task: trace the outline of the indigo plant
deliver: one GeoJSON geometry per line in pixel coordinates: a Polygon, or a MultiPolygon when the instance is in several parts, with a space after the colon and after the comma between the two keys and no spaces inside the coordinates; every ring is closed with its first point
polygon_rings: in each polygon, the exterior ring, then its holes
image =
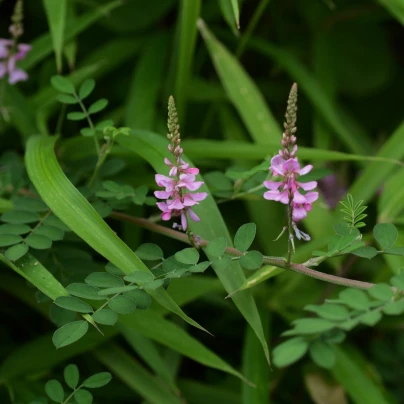
{"type": "Polygon", "coordinates": [[[213,403],[268,404],[272,402],[400,403],[404,396],[402,388],[404,345],[400,332],[404,310],[403,125],[394,105],[402,105],[397,62],[384,20],[390,21],[401,36],[402,10],[386,1],[363,11],[361,5],[320,2],[307,5],[228,0],[213,1],[107,2],[95,3],[43,0],[41,7],[22,0],[0,3],[0,249],[2,313],[0,388],[0,403],[149,403],[156,404],[213,403]],[[279,123],[285,107],[283,128],[279,123]]]}

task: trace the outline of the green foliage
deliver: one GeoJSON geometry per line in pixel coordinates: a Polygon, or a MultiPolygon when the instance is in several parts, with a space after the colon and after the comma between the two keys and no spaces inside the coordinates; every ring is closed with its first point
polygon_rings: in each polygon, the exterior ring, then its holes
{"type": "Polygon", "coordinates": [[[313,361],[319,366],[325,368],[332,368],[335,363],[335,356],[333,345],[341,343],[345,337],[345,333],[360,325],[374,326],[381,320],[383,315],[399,315],[404,313],[404,273],[393,277],[390,281],[391,286],[383,283],[376,285],[365,291],[357,289],[346,289],[340,292],[337,299],[330,299],[321,305],[308,305],[304,309],[315,313],[318,317],[306,318],[293,321],[294,328],[282,335],[295,337],[279,345],[274,350],[274,363],[280,367],[289,365],[300,359],[308,350],[313,361]]]}
{"type": "Polygon", "coordinates": [[[363,212],[367,209],[367,206],[362,206],[363,202],[362,199],[355,204],[351,194],[347,194],[347,198],[346,201],[339,201],[344,206],[340,211],[347,215],[343,218],[348,224],[351,229],[357,228],[358,229],[367,225],[361,221],[368,215],[363,212]]]}

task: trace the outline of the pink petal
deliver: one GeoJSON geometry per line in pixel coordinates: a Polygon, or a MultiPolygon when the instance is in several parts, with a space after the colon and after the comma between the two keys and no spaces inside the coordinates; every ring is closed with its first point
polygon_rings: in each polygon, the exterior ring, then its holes
{"type": "Polygon", "coordinates": [[[164,212],[161,216],[162,220],[167,221],[171,219],[171,212],[164,212]]]}
{"type": "Polygon", "coordinates": [[[184,208],[184,206],[179,198],[176,198],[172,201],[167,201],[168,203],[168,209],[172,210],[177,209],[175,210],[180,210],[184,208]]]}
{"type": "Polygon", "coordinates": [[[204,200],[208,195],[209,194],[205,192],[202,192],[198,193],[190,194],[192,198],[195,201],[199,201],[197,202],[204,200]]]}
{"type": "Polygon", "coordinates": [[[168,158],[164,158],[164,162],[167,166],[172,167],[173,165],[169,159],[168,158]]]}
{"type": "Polygon", "coordinates": [[[166,187],[171,184],[173,180],[170,178],[160,174],[156,174],[155,176],[155,180],[158,186],[165,187],[166,187]]]}
{"type": "Polygon", "coordinates": [[[181,215],[181,222],[183,231],[186,231],[187,227],[187,220],[185,212],[182,212],[181,215]]]}
{"type": "Polygon", "coordinates": [[[312,210],[312,205],[309,203],[305,203],[303,206],[306,211],[309,212],[312,210]]]}
{"type": "Polygon", "coordinates": [[[279,186],[283,184],[283,182],[264,181],[263,183],[266,188],[272,190],[276,190],[280,187],[279,186]]]}
{"type": "Polygon", "coordinates": [[[189,194],[185,194],[183,197],[183,205],[186,206],[192,206],[198,203],[193,199],[193,195],[189,194]]]}
{"type": "Polygon", "coordinates": [[[317,182],[315,181],[309,181],[311,182],[301,183],[299,182],[297,183],[299,187],[306,191],[311,190],[317,187],[317,182]]]}
{"type": "Polygon", "coordinates": [[[162,199],[166,199],[172,196],[172,192],[166,191],[155,191],[154,194],[157,198],[162,199]]]}
{"type": "Polygon", "coordinates": [[[305,196],[301,195],[297,190],[293,195],[293,202],[297,204],[302,204],[306,203],[306,199],[305,196]]]}
{"type": "Polygon", "coordinates": [[[27,44],[19,44],[18,47],[18,51],[15,55],[15,59],[17,60],[21,60],[25,58],[26,54],[32,49],[31,45],[27,44]]]}
{"type": "Polygon", "coordinates": [[[263,195],[266,200],[270,200],[279,201],[280,196],[280,192],[276,190],[272,190],[274,191],[268,191],[263,194],[265,195],[263,195]]]}
{"type": "Polygon", "coordinates": [[[187,168],[183,170],[185,171],[183,172],[191,174],[196,175],[199,173],[199,169],[197,168],[187,168]]]}
{"type": "Polygon", "coordinates": [[[301,175],[304,175],[308,173],[312,170],[313,166],[312,165],[308,165],[304,167],[297,172],[301,175]]]}
{"type": "Polygon", "coordinates": [[[297,222],[303,219],[307,216],[307,212],[306,211],[303,207],[298,207],[296,204],[293,209],[293,213],[292,216],[293,220],[297,222]]]}
{"type": "Polygon", "coordinates": [[[169,173],[169,176],[172,177],[176,176],[178,171],[177,167],[175,166],[174,166],[170,169],[169,173]]]}
{"type": "Polygon", "coordinates": [[[317,200],[319,195],[318,192],[310,192],[305,195],[306,200],[308,203],[312,203],[317,200]]]}
{"type": "Polygon", "coordinates": [[[199,222],[200,220],[200,219],[195,213],[193,210],[189,208],[188,211],[190,218],[194,221],[199,222]]]}
{"type": "Polygon", "coordinates": [[[285,174],[282,166],[285,161],[281,156],[277,155],[271,159],[271,166],[270,168],[274,173],[275,174],[283,176],[285,174]]]}
{"type": "Polygon", "coordinates": [[[283,170],[287,172],[297,173],[300,168],[300,164],[299,164],[297,159],[295,158],[290,158],[292,159],[288,159],[283,165],[283,170]]]}
{"type": "Polygon", "coordinates": [[[279,201],[284,204],[288,204],[289,202],[289,192],[290,191],[286,190],[284,191],[280,194],[280,196],[279,201]]]}
{"type": "Polygon", "coordinates": [[[203,184],[203,182],[201,181],[195,181],[197,182],[189,183],[188,183],[185,185],[187,189],[192,190],[190,191],[194,191],[200,188],[203,184]]]}
{"type": "Polygon", "coordinates": [[[157,202],[156,204],[161,211],[166,212],[168,211],[168,208],[166,203],[164,202],[157,202]]]}
{"type": "Polygon", "coordinates": [[[20,81],[26,81],[28,78],[28,74],[24,71],[23,70],[18,68],[15,68],[11,71],[9,71],[9,77],[8,81],[10,84],[14,84],[20,81]]]}

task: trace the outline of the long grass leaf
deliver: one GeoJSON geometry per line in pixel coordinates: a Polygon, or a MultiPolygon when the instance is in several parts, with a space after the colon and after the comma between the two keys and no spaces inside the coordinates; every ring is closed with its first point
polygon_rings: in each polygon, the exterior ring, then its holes
{"type": "MultiPolygon", "coordinates": [[[[135,270],[149,272],[149,270],[137,256],[116,234],[99,215],[91,205],[66,177],[58,164],[54,151],[55,138],[36,136],[30,138],[27,144],[26,163],[28,174],[35,187],[45,202],[54,213],[80,237],[99,253],[119,268],[125,273],[129,273],[135,270]]],[[[184,313],[162,287],[153,293],[153,297],[161,304],[169,310],[177,314],[187,322],[201,329],[204,329],[184,313]]]]}
{"type": "Polygon", "coordinates": [[[56,63],[58,72],[62,72],[62,58],[64,38],[64,33],[66,21],[67,5],[67,0],[60,0],[56,1],[52,0],[43,0],[46,13],[50,30],[51,37],[56,59],[56,63]]]}

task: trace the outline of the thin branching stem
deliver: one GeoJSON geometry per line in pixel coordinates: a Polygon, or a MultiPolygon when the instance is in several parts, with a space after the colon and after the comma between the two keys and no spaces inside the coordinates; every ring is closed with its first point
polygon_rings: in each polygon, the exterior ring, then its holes
{"type": "MultiPolygon", "coordinates": [[[[293,271],[316,279],[342,286],[351,287],[362,289],[369,289],[375,285],[373,283],[365,282],[341,277],[320,272],[309,268],[304,265],[291,262],[287,266],[287,260],[282,257],[272,257],[264,256],[264,263],[277,267],[293,271]]],[[[187,235],[182,232],[159,225],[148,220],[149,219],[135,217],[119,212],[113,211],[111,216],[116,219],[132,223],[152,231],[172,238],[183,242],[187,244],[191,244],[187,235]]],[[[241,256],[246,254],[232,247],[227,247],[226,252],[235,256],[241,256]]],[[[201,240],[199,244],[202,248],[210,242],[206,240],[201,240]]]]}

